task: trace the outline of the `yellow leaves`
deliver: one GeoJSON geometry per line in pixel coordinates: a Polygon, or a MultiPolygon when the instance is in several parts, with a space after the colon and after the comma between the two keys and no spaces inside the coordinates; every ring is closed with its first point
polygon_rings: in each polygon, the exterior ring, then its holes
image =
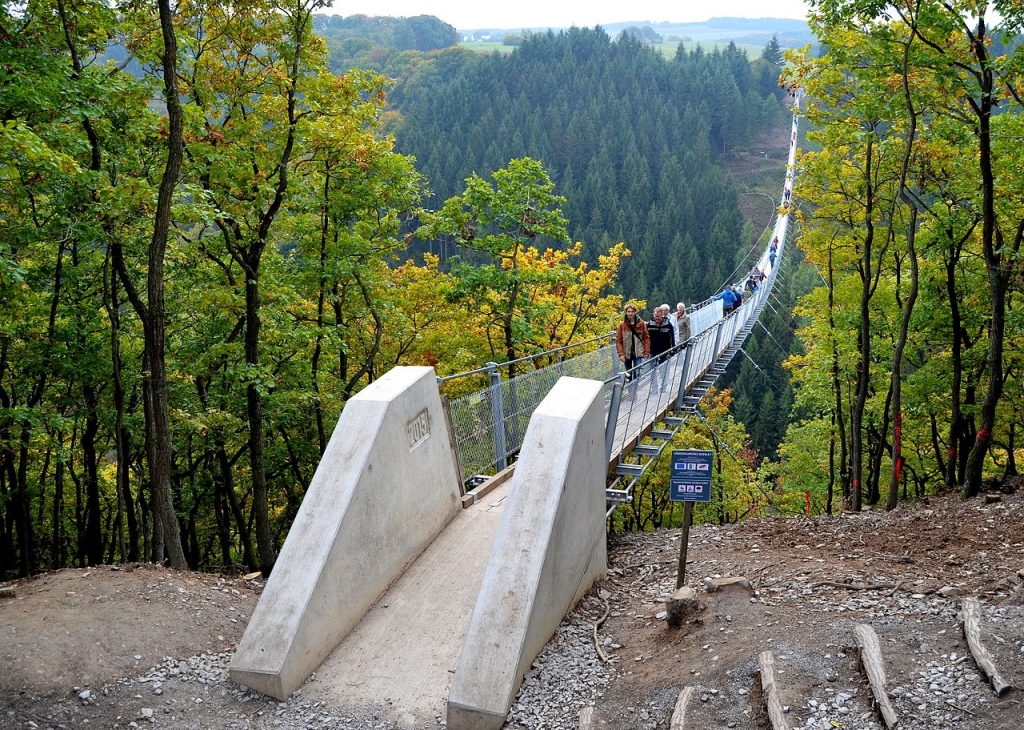
{"type": "Polygon", "coordinates": [[[904,86],[904,80],[902,75],[898,73],[892,73],[887,76],[884,82],[889,91],[895,93],[903,90],[904,86]]]}

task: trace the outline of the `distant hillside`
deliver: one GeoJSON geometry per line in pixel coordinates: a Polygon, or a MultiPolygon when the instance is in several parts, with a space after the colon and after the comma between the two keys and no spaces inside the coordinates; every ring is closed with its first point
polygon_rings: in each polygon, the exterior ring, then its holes
{"type": "MultiPolygon", "coordinates": [[[[635,20],[612,23],[600,26],[614,38],[625,29],[650,27],[665,40],[688,40],[707,43],[715,42],[757,45],[764,45],[772,36],[776,36],[783,47],[803,46],[815,41],[805,20],[781,18],[712,18],[707,21],[686,23],[666,21],[635,20]]],[[[458,29],[464,40],[499,40],[507,33],[520,33],[525,30],[532,31],[547,31],[547,27],[536,26],[528,28],[488,28],[458,29]]],[[[563,29],[551,28],[556,31],[563,29]]]]}
{"type": "Polygon", "coordinates": [[[352,53],[376,47],[395,48],[401,51],[410,50],[425,52],[453,46],[459,41],[459,34],[454,27],[432,15],[396,18],[392,17],[373,17],[359,14],[348,16],[317,14],[314,18],[314,31],[326,39],[331,53],[352,53]]]}

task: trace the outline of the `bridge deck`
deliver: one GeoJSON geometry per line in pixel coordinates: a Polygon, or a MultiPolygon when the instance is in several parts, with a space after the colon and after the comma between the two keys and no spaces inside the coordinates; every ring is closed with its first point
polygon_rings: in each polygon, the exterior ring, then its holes
{"type": "Polygon", "coordinates": [[[387,712],[406,727],[423,727],[445,716],[450,686],[486,566],[508,488],[508,482],[491,491],[485,499],[462,511],[393,585],[316,672],[316,676],[302,687],[307,701],[322,698],[334,705],[362,706],[387,705],[387,712]]]}

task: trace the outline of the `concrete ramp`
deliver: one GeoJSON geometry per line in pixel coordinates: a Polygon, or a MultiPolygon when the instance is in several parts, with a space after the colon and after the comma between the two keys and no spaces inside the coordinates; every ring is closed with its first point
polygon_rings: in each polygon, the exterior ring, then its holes
{"type": "Polygon", "coordinates": [[[281,700],[286,699],[352,630],[385,591],[460,511],[459,473],[432,367],[400,367],[392,370],[351,399],[345,407],[229,669],[231,680],[281,700]]]}
{"type": "Polygon", "coordinates": [[[604,577],[606,568],[604,415],[601,382],[562,377],[531,418],[502,513],[448,698],[447,725],[450,730],[500,730],[526,671],[569,610],[596,580],[604,577]]]}
{"type": "Polygon", "coordinates": [[[373,607],[302,688],[305,702],[321,700],[331,706],[375,708],[381,716],[405,728],[436,728],[445,715],[449,691],[509,488],[506,482],[457,515],[444,530],[373,607]]]}

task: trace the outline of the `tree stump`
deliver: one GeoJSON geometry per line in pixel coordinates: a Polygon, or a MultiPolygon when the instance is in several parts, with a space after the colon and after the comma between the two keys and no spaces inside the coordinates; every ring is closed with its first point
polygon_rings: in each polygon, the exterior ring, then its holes
{"type": "Polygon", "coordinates": [[[693,589],[683,586],[675,591],[672,597],[665,602],[667,614],[666,620],[669,627],[674,629],[693,619],[703,608],[693,589]]]}

